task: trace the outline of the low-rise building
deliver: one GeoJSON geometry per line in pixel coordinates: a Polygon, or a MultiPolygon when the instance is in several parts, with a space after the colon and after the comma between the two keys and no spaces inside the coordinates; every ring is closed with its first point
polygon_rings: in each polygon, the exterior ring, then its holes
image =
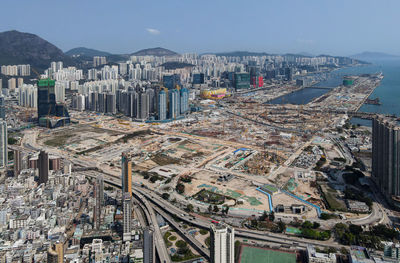
{"type": "Polygon", "coordinates": [[[307,258],[309,263],[336,263],[336,255],[333,253],[328,253],[330,254],[324,253],[316,252],[315,246],[309,245],[307,247],[307,258]]]}

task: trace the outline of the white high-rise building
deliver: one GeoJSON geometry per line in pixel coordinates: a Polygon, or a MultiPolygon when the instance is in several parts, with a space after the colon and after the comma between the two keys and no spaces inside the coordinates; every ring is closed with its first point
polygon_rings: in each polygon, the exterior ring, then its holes
{"type": "Polygon", "coordinates": [[[7,125],[6,121],[0,121],[0,168],[6,168],[8,163],[8,154],[7,150],[8,144],[7,146],[8,140],[7,129],[7,125]]]}
{"type": "Polygon", "coordinates": [[[97,80],[97,70],[95,69],[90,69],[89,68],[88,73],[87,79],[90,80],[97,80]]]}
{"type": "Polygon", "coordinates": [[[122,75],[126,75],[127,73],[127,63],[119,63],[119,74],[122,75]]]}
{"type": "Polygon", "coordinates": [[[123,241],[130,241],[131,239],[131,234],[132,226],[131,228],[132,216],[132,203],[131,196],[129,192],[125,192],[123,196],[123,241]]]}
{"type": "Polygon", "coordinates": [[[36,108],[37,106],[37,87],[30,84],[23,84],[19,89],[18,105],[26,107],[36,108]]]}
{"type": "Polygon", "coordinates": [[[16,88],[16,83],[17,83],[15,78],[12,78],[8,80],[8,88],[11,93],[11,91],[14,92],[16,88]]]}
{"type": "Polygon", "coordinates": [[[56,68],[56,72],[63,69],[63,62],[62,61],[58,61],[56,65],[57,65],[56,68]]]}
{"type": "Polygon", "coordinates": [[[98,56],[94,56],[96,57],[93,57],[93,66],[96,67],[100,65],[103,65],[107,63],[106,61],[106,57],[102,56],[103,57],[98,56]]]}
{"type": "Polygon", "coordinates": [[[18,78],[17,81],[17,87],[20,88],[24,83],[24,82],[23,78],[18,78]]]}
{"type": "Polygon", "coordinates": [[[210,253],[212,263],[234,263],[234,256],[235,258],[234,249],[234,229],[228,225],[222,224],[212,225],[210,230],[210,245],[211,245],[210,249],[211,255],[210,253]]]}
{"type": "Polygon", "coordinates": [[[85,109],[85,95],[79,94],[77,100],[77,110],[80,111],[84,111],[85,109]]]}
{"type": "Polygon", "coordinates": [[[65,91],[66,87],[64,86],[68,85],[68,82],[61,82],[57,81],[55,87],[55,92],[56,102],[64,103],[65,101],[65,91]]]}

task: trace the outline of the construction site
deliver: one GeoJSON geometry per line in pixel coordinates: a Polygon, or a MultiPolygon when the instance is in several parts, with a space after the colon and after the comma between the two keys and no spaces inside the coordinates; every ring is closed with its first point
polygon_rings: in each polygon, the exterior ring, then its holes
{"type": "Polygon", "coordinates": [[[133,164],[133,181],[161,194],[166,193],[170,199],[185,204],[191,204],[201,210],[205,210],[210,205],[228,209],[230,214],[244,217],[274,211],[279,215],[301,218],[317,218],[325,211],[331,211],[333,207],[345,212],[346,208],[343,197],[330,183],[321,183],[328,178],[324,170],[333,168],[339,170],[348,164],[349,154],[339,142],[337,128],[342,127],[348,118],[345,114],[337,114],[328,110],[340,107],[355,111],[377,84],[378,78],[372,77],[354,77],[353,85],[338,87],[304,105],[280,104],[265,104],[270,98],[282,95],[277,90],[265,91],[263,96],[258,97],[259,91],[251,96],[232,96],[204,107],[202,111],[192,113],[188,118],[167,123],[151,123],[133,122],[116,117],[84,112],[71,112],[71,118],[76,124],[43,133],[37,142],[44,146],[57,149],[62,153],[76,156],[94,163],[96,168],[118,177],[121,170],[121,155],[124,151],[131,156],[133,164]]]}

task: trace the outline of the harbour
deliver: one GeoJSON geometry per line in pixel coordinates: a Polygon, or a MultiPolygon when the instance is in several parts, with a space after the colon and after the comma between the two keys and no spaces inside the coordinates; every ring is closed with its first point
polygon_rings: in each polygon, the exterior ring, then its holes
{"type": "Polygon", "coordinates": [[[331,90],[331,89],[327,88],[315,87],[303,87],[301,88],[296,90],[289,93],[273,99],[265,103],[270,104],[292,104],[297,105],[306,104],[310,102],[314,99],[319,97],[325,94],[331,90]]]}

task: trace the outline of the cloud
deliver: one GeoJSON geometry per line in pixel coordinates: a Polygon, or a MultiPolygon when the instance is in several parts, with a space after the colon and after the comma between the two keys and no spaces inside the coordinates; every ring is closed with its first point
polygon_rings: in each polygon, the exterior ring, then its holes
{"type": "Polygon", "coordinates": [[[300,38],[296,40],[297,42],[297,43],[301,44],[310,45],[314,44],[314,40],[308,39],[304,39],[300,38]]]}
{"type": "Polygon", "coordinates": [[[146,28],[146,31],[151,34],[154,35],[159,35],[161,32],[159,30],[151,28],[146,28]]]}

